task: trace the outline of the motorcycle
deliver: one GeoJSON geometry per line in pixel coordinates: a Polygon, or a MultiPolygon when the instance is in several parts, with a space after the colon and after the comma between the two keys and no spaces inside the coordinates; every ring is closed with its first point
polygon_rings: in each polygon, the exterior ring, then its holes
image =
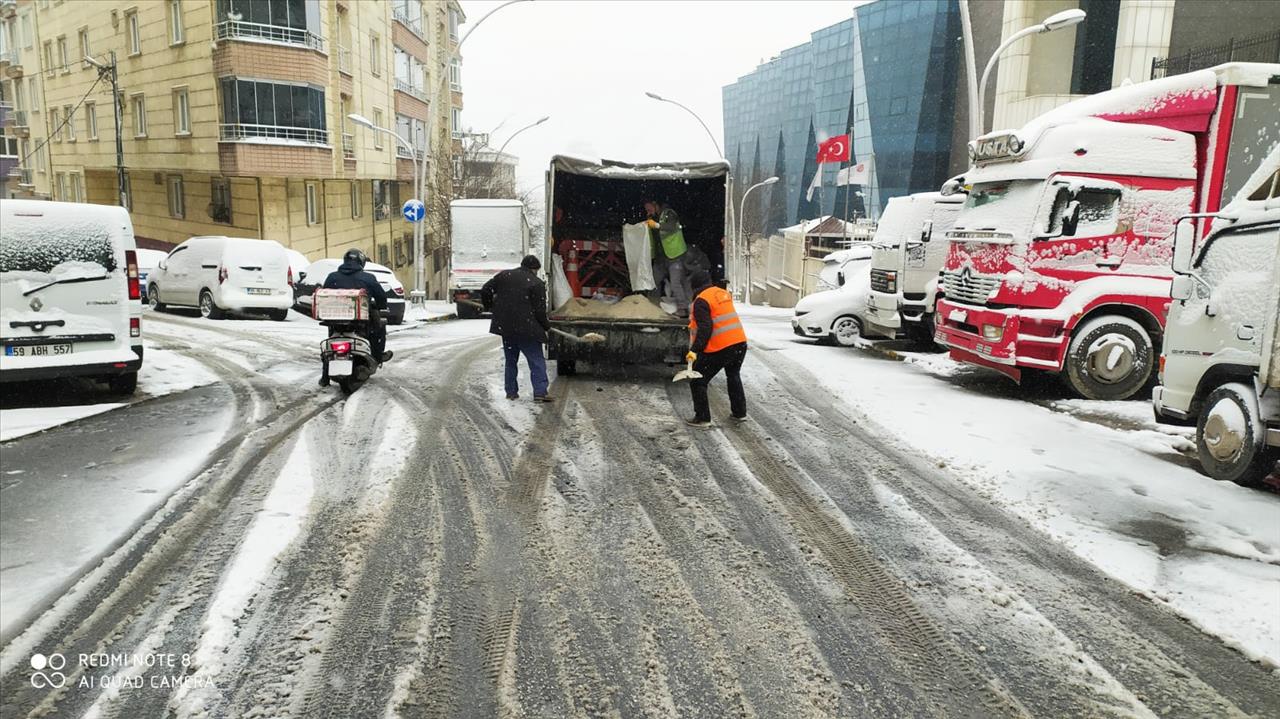
{"type": "Polygon", "coordinates": [[[352,394],[375,374],[380,364],[373,354],[368,332],[369,322],[385,322],[390,313],[381,309],[375,317],[370,317],[368,299],[361,290],[334,290],[318,289],[313,299],[313,315],[321,325],[329,328],[329,336],[321,342],[322,386],[334,380],[345,394],[352,394]]]}

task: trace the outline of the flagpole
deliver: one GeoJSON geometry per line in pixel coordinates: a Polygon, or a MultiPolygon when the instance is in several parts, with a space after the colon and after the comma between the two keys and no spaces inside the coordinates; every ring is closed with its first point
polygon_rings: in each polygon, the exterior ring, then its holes
{"type": "MultiPolygon", "coordinates": [[[[844,212],[842,218],[842,233],[845,241],[844,245],[851,246],[849,239],[848,227],[849,205],[849,169],[846,167],[846,175],[844,212]]],[[[854,164],[852,148],[854,133],[854,128],[849,126],[848,135],[850,139],[850,157],[848,163],[850,169],[854,164]]]]}

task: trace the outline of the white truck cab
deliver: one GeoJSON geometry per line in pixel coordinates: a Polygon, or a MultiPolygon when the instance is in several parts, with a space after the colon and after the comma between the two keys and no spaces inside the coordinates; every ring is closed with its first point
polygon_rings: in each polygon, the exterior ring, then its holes
{"type": "Polygon", "coordinates": [[[871,291],[868,310],[869,334],[893,338],[901,330],[920,342],[931,342],[934,334],[933,318],[938,292],[939,273],[947,257],[946,233],[952,229],[966,196],[959,193],[926,192],[891,199],[874,237],[871,272],[871,291]]]}
{"type": "Polygon", "coordinates": [[[1172,300],[1159,365],[1160,384],[1152,395],[1157,421],[1196,426],[1197,451],[1204,470],[1214,478],[1252,486],[1274,471],[1280,452],[1280,168],[1280,149],[1272,152],[1271,172],[1248,197],[1236,200],[1218,213],[1183,218],[1176,227],[1173,265],[1172,300]],[[1207,224],[1209,229],[1197,243],[1197,227],[1207,224]]]}

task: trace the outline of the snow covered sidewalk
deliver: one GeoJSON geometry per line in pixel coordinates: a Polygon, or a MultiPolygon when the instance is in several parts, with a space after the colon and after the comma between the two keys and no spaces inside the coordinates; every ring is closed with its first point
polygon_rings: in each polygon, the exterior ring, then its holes
{"type": "Polygon", "coordinates": [[[1196,470],[1185,431],[1153,423],[1149,402],[1091,402],[1061,398],[1029,400],[1017,386],[987,371],[960,365],[941,355],[907,354],[901,363],[868,352],[816,345],[792,334],[790,310],[740,307],[753,349],[776,351],[806,367],[818,383],[891,440],[943,467],[980,494],[1026,520],[1097,567],[1252,656],[1280,666],[1280,495],[1214,481],[1196,470]]]}

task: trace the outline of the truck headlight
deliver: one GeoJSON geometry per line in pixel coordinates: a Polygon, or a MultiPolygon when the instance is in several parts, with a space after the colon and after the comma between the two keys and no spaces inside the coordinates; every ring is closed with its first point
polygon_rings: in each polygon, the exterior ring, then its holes
{"type": "Polygon", "coordinates": [[[1003,327],[998,325],[984,324],[982,328],[982,334],[984,339],[997,342],[1001,340],[1003,335],[1003,327]]]}

